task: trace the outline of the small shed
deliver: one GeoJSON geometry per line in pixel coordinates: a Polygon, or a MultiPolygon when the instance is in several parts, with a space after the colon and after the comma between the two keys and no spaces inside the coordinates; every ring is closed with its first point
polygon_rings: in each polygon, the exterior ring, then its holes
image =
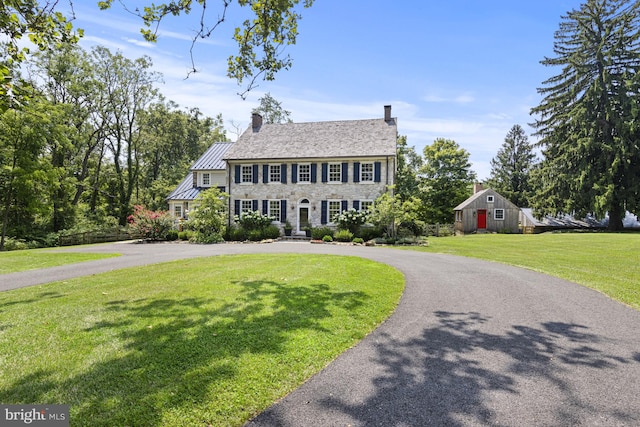
{"type": "Polygon", "coordinates": [[[480,190],[476,185],[476,192],[470,197],[459,205],[454,208],[456,233],[461,234],[495,232],[519,233],[520,210],[517,206],[501,195],[492,189],[488,189],[480,190]]]}

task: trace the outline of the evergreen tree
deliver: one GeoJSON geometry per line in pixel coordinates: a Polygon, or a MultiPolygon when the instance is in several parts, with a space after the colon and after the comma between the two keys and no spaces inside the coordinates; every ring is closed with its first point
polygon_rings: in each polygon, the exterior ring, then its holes
{"type": "Polygon", "coordinates": [[[518,206],[522,207],[526,207],[530,205],[529,200],[531,193],[530,174],[536,158],[532,145],[529,142],[523,128],[519,125],[514,125],[506,136],[503,145],[498,151],[497,155],[491,161],[491,174],[487,184],[492,188],[500,193],[518,206]]]}
{"type": "Polygon", "coordinates": [[[543,82],[544,87],[538,90],[544,97],[540,105],[532,109],[532,113],[538,115],[535,125],[544,157],[537,175],[538,190],[533,206],[539,214],[555,214],[566,213],[581,216],[591,212],[602,218],[608,211],[610,219],[609,230],[620,230],[625,210],[636,211],[640,206],[640,149],[638,128],[640,81],[637,71],[640,66],[639,18],[640,2],[621,0],[588,0],[585,4],[565,15],[555,36],[554,58],[544,58],[542,64],[562,68],[559,74],[543,82]]]}

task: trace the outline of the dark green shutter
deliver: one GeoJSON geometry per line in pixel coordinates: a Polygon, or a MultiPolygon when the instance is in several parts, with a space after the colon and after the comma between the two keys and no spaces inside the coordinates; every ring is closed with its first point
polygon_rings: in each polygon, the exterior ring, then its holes
{"type": "Polygon", "coordinates": [[[381,182],[381,162],[375,162],[374,165],[374,181],[377,182],[381,182]]]}
{"type": "Polygon", "coordinates": [[[268,183],[269,181],[269,165],[264,164],[262,170],[263,168],[263,178],[262,182],[264,183],[268,183]]]}
{"type": "Polygon", "coordinates": [[[354,163],[353,182],[356,183],[360,181],[360,163],[358,162],[354,162],[354,163]]]}
{"type": "Polygon", "coordinates": [[[343,162],[342,164],[341,179],[343,183],[347,183],[348,181],[348,164],[347,162],[343,162]]]}
{"type": "Polygon", "coordinates": [[[328,202],[325,200],[324,199],[321,203],[321,224],[323,224],[323,225],[328,223],[328,217],[327,219],[328,213],[328,202]]]}
{"type": "Polygon", "coordinates": [[[297,183],[298,177],[297,178],[298,169],[298,165],[296,164],[292,164],[291,182],[293,183],[297,183]]]}

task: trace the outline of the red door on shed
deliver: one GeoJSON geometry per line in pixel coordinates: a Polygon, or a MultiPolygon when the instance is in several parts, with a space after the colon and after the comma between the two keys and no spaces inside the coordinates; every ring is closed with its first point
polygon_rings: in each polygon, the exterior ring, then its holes
{"type": "Polygon", "coordinates": [[[477,212],[477,228],[480,229],[486,229],[486,227],[487,221],[486,223],[487,215],[487,210],[485,209],[478,209],[477,212]]]}

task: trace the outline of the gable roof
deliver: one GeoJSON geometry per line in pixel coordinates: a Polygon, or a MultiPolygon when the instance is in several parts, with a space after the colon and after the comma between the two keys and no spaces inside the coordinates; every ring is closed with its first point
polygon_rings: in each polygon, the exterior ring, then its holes
{"type": "Polygon", "coordinates": [[[477,200],[482,197],[490,194],[501,198],[515,209],[519,209],[517,206],[503,196],[496,192],[495,190],[489,188],[477,192],[464,201],[454,208],[454,211],[461,210],[465,209],[471,205],[477,200]]]}
{"type": "Polygon", "coordinates": [[[377,119],[321,122],[270,124],[265,124],[255,129],[250,126],[227,152],[224,158],[230,160],[304,158],[318,158],[335,157],[340,158],[382,156],[396,156],[397,125],[395,117],[388,121],[377,119]]]}
{"type": "Polygon", "coordinates": [[[225,153],[235,144],[231,142],[216,142],[210,146],[207,150],[194,164],[191,168],[191,170],[222,170],[226,169],[226,164],[223,158],[225,153]]]}

